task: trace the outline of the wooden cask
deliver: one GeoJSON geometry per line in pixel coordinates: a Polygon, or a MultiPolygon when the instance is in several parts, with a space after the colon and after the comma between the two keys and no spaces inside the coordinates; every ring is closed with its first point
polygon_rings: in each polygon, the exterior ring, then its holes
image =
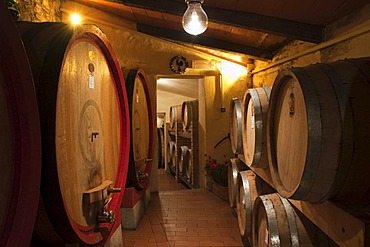
{"type": "Polygon", "coordinates": [[[242,99],[240,98],[234,98],[231,100],[230,107],[229,125],[230,131],[230,139],[232,152],[235,154],[243,154],[243,150],[242,129],[242,119],[243,115],[242,104],[242,99]]]}
{"type": "Polygon", "coordinates": [[[167,145],[167,155],[168,167],[174,170],[176,169],[176,157],[177,147],[176,142],[172,141],[169,141],[167,145]]]}
{"type": "Polygon", "coordinates": [[[181,146],[180,148],[181,156],[180,154],[179,167],[179,173],[184,176],[185,176],[186,179],[190,181],[190,180],[192,176],[192,165],[193,167],[192,158],[192,152],[190,148],[186,146],[181,146]]]}
{"type": "Polygon", "coordinates": [[[114,217],[120,217],[120,207],[126,183],[130,145],[130,128],[128,102],[123,76],[106,36],[95,26],[89,25],[73,28],[62,23],[37,23],[19,22],[18,27],[27,51],[34,77],[41,125],[42,149],[42,172],[39,210],[34,232],[44,244],[50,246],[62,246],[67,243],[80,243],[86,245],[103,244],[120,225],[120,220],[114,221],[114,217]]]}
{"type": "Polygon", "coordinates": [[[239,228],[240,232],[242,238],[251,238],[252,234],[252,220],[254,212],[253,209],[254,202],[258,196],[276,192],[275,190],[263,180],[259,177],[251,170],[240,171],[237,178],[237,185],[236,204],[238,223],[239,228]]]}
{"type": "Polygon", "coordinates": [[[177,129],[177,124],[182,122],[181,115],[181,111],[182,105],[177,105],[175,106],[171,106],[170,109],[170,130],[172,131],[176,131],[177,129]]]}
{"type": "Polygon", "coordinates": [[[186,152],[185,157],[189,157],[187,158],[188,162],[185,171],[186,179],[191,182],[194,183],[194,174],[193,176],[194,170],[194,166],[193,161],[194,159],[193,154],[193,150],[189,148],[186,152]]]}
{"type": "Polygon", "coordinates": [[[267,246],[274,247],[304,246],[307,247],[333,247],[338,246],[302,214],[298,211],[296,212],[287,199],[283,198],[277,193],[272,193],[274,194],[263,195],[256,198],[253,208],[252,237],[252,247],[265,247],[267,246]]]}
{"type": "Polygon", "coordinates": [[[370,143],[370,96],[370,58],[362,58],[360,59],[351,59],[325,64],[316,64],[301,68],[292,68],[279,73],[272,89],[268,114],[268,155],[271,175],[278,192],[285,197],[313,202],[318,202],[331,198],[343,204],[360,209],[370,204],[370,185],[368,177],[370,170],[370,158],[368,154],[370,143]]]}
{"type": "Polygon", "coordinates": [[[245,94],[243,100],[243,114],[242,131],[243,151],[246,164],[251,167],[261,168],[268,169],[267,147],[266,138],[267,115],[269,100],[271,89],[268,87],[263,87],[261,88],[248,89],[245,94]]]}
{"type": "Polygon", "coordinates": [[[181,110],[181,117],[183,129],[183,131],[188,132],[190,131],[192,127],[196,127],[198,123],[194,121],[198,119],[198,101],[196,100],[193,101],[185,101],[182,103],[181,110]]]}
{"type": "Polygon", "coordinates": [[[0,169],[0,246],[6,247],[21,246],[29,246],[37,213],[40,181],[41,177],[41,137],[36,95],[31,71],[26,52],[12,17],[2,0],[0,4],[0,107],[0,158],[1,162],[0,169]]]}
{"type": "Polygon", "coordinates": [[[126,88],[129,105],[131,128],[131,144],[129,165],[128,172],[128,186],[132,186],[138,189],[146,188],[149,184],[149,176],[151,172],[154,152],[154,128],[155,128],[149,87],[149,83],[143,70],[141,69],[132,69],[128,71],[126,79],[126,88]]]}
{"type": "Polygon", "coordinates": [[[239,172],[243,171],[247,169],[247,167],[240,159],[236,158],[232,158],[229,163],[228,170],[228,185],[229,203],[231,208],[236,208],[236,197],[238,189],[237,179],[238,177],[239,172]]]}

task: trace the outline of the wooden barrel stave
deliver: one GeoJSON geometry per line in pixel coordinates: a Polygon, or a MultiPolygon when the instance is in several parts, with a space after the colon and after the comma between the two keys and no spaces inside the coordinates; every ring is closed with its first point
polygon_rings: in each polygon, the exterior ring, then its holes
{"type": "Polygon", "coordinates": [[[235,154],[243,154],[242,130],[242,99],[240,98],[234,98],[231,100],[230,107],[229,125],[230,131],[230,137],[232,152],[235,154]]]}
{"type": "Polygon", "coordinates": [[[152,107],[148,81],[144,72],[142,69],[132,69],[128,71],[126,79],[126,87],[130,113],[131,127],[131,143],[130,158],[128,172],[128,185],[135,187],[138,189],[145,189],[149,184],[149,176],[151,172],[154,152],[154,123],[152,107]]]}
{"type": "MultiPolygon", "coordinates": [[[[106,241],[119,226],[118,221],[111,223],[97,222],[97,214],[102,208],[103,200],[95,202],[85,200],[85,195],[89,195],[90,189],[102,185],[104,181],[112,181],[114,187],[121,188],[121,192],[112,194],[107,210],[113,212],[116,217],[120,216],[120,206],[126,181],[130,134],[129,125],[128,102],[122,74],[105,35],[97,27],[88,25],[73,30],[63,23],[33,23],[19,22],[18,26],[29,57],[34,77],[40,114],[43,157],[41,187],[41,198],[43,202],[44,208],[39,208],[39,214],[43,214],[49,220],[55,234],[62,239],[58,244],[71,243],[97,244],[106,241]],[[101,87],[100,79],[104,79],[105,86],[101,87]]],[[[37,234],[41,240],[47,243],[51,240],[46,232],[51,230],[40,227],[35,228],[40,230],[37,234]]]]}
{"type": "MultiPolygon", "coordinates": [[[[274,106],[269,109],[268,116],[268,149],[271,175],[278,190],[283,196],[313,202],[319,202],[331,198],[349,206],[355,206],[360,208],[369,204],[365,198],[370,186],[363,175],[370,172],[366,163],[370,162],[365,153],[370,141],[365,138],[369,133],[368,127],[369,119],[370,100],[367,96],[370,91],[370,85],[363,68],[370,68],[369,58],[347,60],[326,64],[319,64],[301,68],[295,68],[281,72],[276,79],[271,96],[271,102],[274,106]],[[301,102],[301,108],[294,112],[302,115],[300,123],[301,129],[294,129],[293,125],[286,128],[286,139],[282,133],[280,140],[288,148],[277,148],[280,144],[276,142],[278,133],[283,128],[277,124],[281,115],[282,97],[286,96],[283,87],[293,81],[299,90],[295,96],[296,103],[301,102]],[[282,166],[295,163],[295,175],[290,176],[288,171],[292,168],[282,166]],[[282,154],[294,157],[299,154],[300,160],[286,159],[282,158],[282,154]],[[298,141],[303,144],[299,146],[293,145],[298,141]],[[284,180],[290,180],[290,184],[284,184],[284,180]],[[297,138],[293,141],[287,142],[289,138],[297,138]]],[[[289,115],[289,106],[286,106],[285,115],[289,115]]]]}
{"type": "Polygon", "coordinates": [[[243,149],[244,157],[248,166],[252,167],[263,168],[265,169],[268,168],[267,149],[266,138],[267,113],[271,89],[268,87],[261,87],[263,88],[248,89],[245,94],[243,98],[243,114],[242,133],[243,149]]]}
{"type": "Polygon", "coordinates": [[[17,246],[29,246],[36,218],[41,174],[41,140],[39,116],[37,105],[37,100],[31,71],[26,52],[19,35],[14,21],[4,3],[0,2],[0,80],[0,157],[1,161],[0,172],[1,176],[0,183],[0,246],[8,247],[17,246]]]}

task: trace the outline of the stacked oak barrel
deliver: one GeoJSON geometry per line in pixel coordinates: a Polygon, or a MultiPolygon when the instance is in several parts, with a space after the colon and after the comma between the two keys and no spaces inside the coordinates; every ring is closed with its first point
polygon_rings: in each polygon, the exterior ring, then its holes
{"type": "Polygon", "coordinates": [[[191,188],[199,188],[199,178],[198,180],[199,172],[199,155],[198,132],[198,100],[193,100],[191,101],[184,101],[181,105],[171,106],[170,111],[169,136],[169,140],[167,144],[167,157],[169,170],[176,177],[178,181],[184,183],[191,188]]]}
{"type": "Polygon", "coordinates": [[[231,103],[230,120],[231,141],[234,153],[239,157],[232,161],[229,167],[229,191],[230,205],[236,212],[242,237],[254,246],[335,246],[334,242],[325,235],[303,215],[291,205],[290,200],[312,203],[313,207],[328,200],[349,212],[353,212],[357,215],[368,214],[370,202],[370,183],[366,176],[370,171],[370,158],[368,154],[370,143],[370,58],[359,58],[283,70],[277,76],[271,90],[267,87],[248,89],[242,99],[233,99],[231,103]]]}

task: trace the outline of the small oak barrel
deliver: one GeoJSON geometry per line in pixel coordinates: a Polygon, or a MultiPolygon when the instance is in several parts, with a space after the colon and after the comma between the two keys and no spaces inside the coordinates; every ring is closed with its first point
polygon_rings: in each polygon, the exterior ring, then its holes
{"type": "Polygon", "coordinates": [[[198,101],[196,100],[192,101],[184,101],[182,104],[181,111],[181,115],[183,130],[186,131],[190,131],[192,126],[193,126],[198,123],[195,123],[195,120],[199,118],[197,117],[198,111],[198,101]]]}
{"type": "Polygon", "coordinates": [[[170,129],[171,131],[175,131],[177,128],[177,124],[182,122],[181,115],[181,111],[182,105],[177,105],[175,106],[171,106],[170,109],[170,129]]]}
{"type": "Polygon", "coordinates": [[[179,173],[181,174],[185,173],[185,166],[187,165],[188,161],[188,157],[186,156],[186,152],[188,149],[188,147],[186,146],[180,146],[180,153],[179,166],[178,170],[179,168],[179,173]]]}
{"type": "Polygon", "coordinates": [[[236,208],[236,196],[238,188],[237,185],[237,180],[239,172],[243,171],[247,169],[247,166],[237,158],[232,158],[229,163],[228,170],[228,187],[229,203],[231,208],[236,208]]]}
{"type": "Polygon", "coordinates": [[[243,150],[242,129],[242,119],[243,115],[242,104],[242,99],[240,98],[234,98],[231,100],[230,107],[229,125],[230,131],[230,137],[232,152],[235,154],[243,154],[243,150]]]}
{"type": "Polygon", "coordinates": [[[144,72],[142,69],[132,69],[128,71],[126,79],[126,87],[130,113],[131,129],[131,146],[128,173],[128,186],[132,186],[137,188],[142,189],[149,185],[149,176],[151,172],[154,150],[154,124],[153,111],[151,103],[149,87],[148,81],[144,72]]]}
{"type": "Polygon", "coordinates": [[[181,175],[185,175],[186,180],[191,178],[192,170],[192,155],[191,150],[189,147],[185,146],[181,146],[180,148],[181,150],[181,154],[179,164],[179,172],[181,175]]]}
{"type": "Polygon", "coordinates": [[[171,160],[172,155],[171,153],[172,151],[172,147],[173,143],[174,142],[171,141],[167,142],[166,149],[166,156],[167,164],[167,168],[170,168],[172,163],[172,158],[171,160]]]}
{"type": "Polygon", "coordinates": [[[176,170],[178,165],[178,161],[177,157],[178,153],[177,154],[178,150],[177,143],[175,142],[173,142],[171,154],[171,166],[175,172],[176,170]]]}
{"type": "Polygon", "coordinates": [[[167,155],[168,167],[175,171],[176,167],[176,149],[177,151],[176,143],[172,141],[169,141],[167,145],[167,155]]]}
{"type": "Polygon", "coordinates": [[[266,122],[269,100],[271,89],[268,87],[261,87],[263,88],[248,89],[245,94],[243,100],[243,118],[242,129],[243,151],[245,160],[247,165],[251,167],[264,168],[268,168],[267,148],[266,137],[266,128],[267,124],[266,122]]]}
{"type": "Polygon", "coordinates": [[[240,171],[237,178],[237,186],[236,203],[238,223],[240,232],[242,238],[251,238],[252,234],[252,218],[254,213],[253,209],[254,201],[258,196],[275,192],[275,190],[263,180],[260,177],[256,176],[254,172],[250,170],[240,171]]]}
{"type": "Polygon", "coordinates": [[[41,125],[42,149],[42,172],[39,210],[34,231],[40,241],[49,246],[58,246],[67,243],[80,243],[86,245],[103,244],[119,226],[120,220],[114,221],[114,216],[120,217],[120,207],[126,182],[130,145],[130,128],[128,102],[123,76],[106,36],[94,25],[84,25],[76,28],[60,23],[40,23],[18,22],[18,28],[24,42],[34,77],[41,125]]]}
{"type": "Polygon", "coordinates": [[[370,58],[344,60],[326,64],[316,64],[301,68],[293,68],[280,72],[275,80],[271,95],[268,113],[268,129],[267,138],[269,163],[271,175],[277,191],[284,197],[313,202],[319,202],[332,197],[339,202],[354,207],[361,207],[370,204],[370,184],[368,179],[370,158],[368,154],[370,143],[370,96],[370,58]]]}
{"type": "Polygon", "coordinates": [[[187,181],[193,182],[193,151],[192,149],[188,149],[185,155],[186,156],[188,157],[188,161],[185,172],[186,178],[189,180],[187,181]]]}
{"type": "Polygon", "coordinates": [[[300,212],[296,212],[287,199],[283,198],[277,193],[272,193],[274,194],[263,195],[256,198],[253,210],[253,227],[252,246],[256,247],[277,246],[275,247],[304,246],[309,246],[313,247],[320,246],[338,246],[315,226],[304,217],[300,212]]]}
{"type": "Polygon", "coordinates": [[[6,247],[21,246],[29,246],[37,213],[40,181],[41,177],[41,137],[36,95],[31,70],[23,44],[11,15],[2,0],[0,6],[0,112],[0,202],[0,246],[6,247]]]}

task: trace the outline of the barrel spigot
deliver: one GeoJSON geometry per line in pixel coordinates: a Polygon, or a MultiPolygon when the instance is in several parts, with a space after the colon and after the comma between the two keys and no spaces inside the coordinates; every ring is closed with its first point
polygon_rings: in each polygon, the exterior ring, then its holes
{"type": "Polygon", "coordinates": [[[108,211],[102,210],[104,211],[99,212],[97,216],[97,219],[98,223],[113,223],[115,220],[115,216],[113,211],[111,210],[112,211],[108,211]]]}
{"type": "Polygon", "coordinates": [[[112,198],[111,193],[120,193],[122,188],[116,188],[112,186],[113,182],[109,180],[105,180],[99,185],[83,193],[83,202],[85,206],[86,213],[83,215],[87,215],[97,223],[113,223],[115,220],[115,216],[113,211],[107,211],[108,204],[111,202],[112,198]]]}

